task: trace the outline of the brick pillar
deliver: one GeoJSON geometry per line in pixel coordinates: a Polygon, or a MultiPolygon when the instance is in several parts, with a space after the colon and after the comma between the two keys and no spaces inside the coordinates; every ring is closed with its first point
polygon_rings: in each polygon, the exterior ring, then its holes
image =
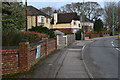
{"type": "Polygon", "coordinates": [[[19,67],[19,72],[25,72],[29,70],[28,62],[28,58],[29,48],[30,47],[29,42],[20,42],[19,45],[19,56],[18,61],[19,59],[19,65],[18,63],[19,67]]]}
{"type": "Polygon", "coordinates": [[[46,44],[45,51],[45,58],[48,54],[48,38],[42,38],[43,41],[46,41],[46,43],[45,46],[46,44]]]}

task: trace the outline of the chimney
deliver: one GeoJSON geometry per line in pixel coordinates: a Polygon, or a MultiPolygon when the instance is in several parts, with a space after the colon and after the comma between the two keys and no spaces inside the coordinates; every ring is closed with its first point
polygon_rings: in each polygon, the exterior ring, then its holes
{"type": "Polygon", "coordinates": [[[56,24],[58,20],[58,14],[56,10],[54,12],[54,24],[56,24]]]}

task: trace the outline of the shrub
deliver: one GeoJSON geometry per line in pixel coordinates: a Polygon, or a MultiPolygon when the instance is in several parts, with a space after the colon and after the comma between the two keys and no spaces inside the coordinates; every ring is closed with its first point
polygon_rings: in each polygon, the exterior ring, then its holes
{"type": "Polygon", "coordinates": [[[19,42],[22,42],[20,41],[25,40],[31,43],[34,43],[40,41],[42,37],[46,36],[48,35],[43,34],[39,34],[38,36],[38,33],[30,32],[23,32],[11,31],[13,32],[9,31],[11,32],[3,32],[2,37],[2,46],[17,46],[19,42]]]}
{"type": "Polygon", "coordinates": [[[51,38],[54,38],[55,36],[55,35],[54,31],[47,28],[48,27],[43,27],[41,24],[41,26],[31,27],[33,28],[29,29],[29,31],[33,31],[41,33],[44,33],[50,36],[47,37],[51,38]]]}
{"type": "Polygon", "coordinates": [[[84,33],[83,29],[79,29],[76,33],[80,34],[78,33],[84,33]]]}

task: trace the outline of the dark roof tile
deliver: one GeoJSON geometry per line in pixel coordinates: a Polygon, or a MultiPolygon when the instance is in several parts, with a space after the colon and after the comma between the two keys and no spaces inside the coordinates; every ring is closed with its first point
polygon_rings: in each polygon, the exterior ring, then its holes
{"type": "MultiPolygon", "coordinates": [[[[79,17],[79,15],[78,17],[76,13],[58,13],[58,20],[57,24],[66,23],[71,23],[72,20],[80,20],[79,17]]],[[[52,19],[51,24],[54,24],[54,19],[52,19]]]]}
{"type": "Polygon", "coordinates": [[[43,15],[43,16],[51,18],[52,17],[43,12],[32,6],[27,6],[27,15],[30,16],[34,16],[43,15]]]}

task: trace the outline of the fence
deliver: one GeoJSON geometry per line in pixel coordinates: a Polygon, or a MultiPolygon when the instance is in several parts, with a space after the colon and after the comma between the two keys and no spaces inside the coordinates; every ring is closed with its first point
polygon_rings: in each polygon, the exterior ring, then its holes
{"type": "Polygon", "coordinates": [[[0,68],[2,68],[2,74],[0,75],[4,74],[13,73],[17,72],[15,73],[20,73],[25,72],[30,70],[28,69],[30,69],[32,65],[36,64],[42,57],[46,57],[49,53],[53,51],[57,48],[56,39],[53,39],[43,38],[42,41],[36,43],[30,44],[28,43],[30,42],[20,42],[18,47],[14,47],[14,48],[8,50],[8,47],[7,50],[1,50],[0,56],[1,54],[2,58],[3,59],[0,59],[2,61],[0,65],[0,68]]]}
{"type": "Polygon", "coordinates": [[[57,35],[57,46],[66,46],[74,42],[75,40],[75,35],[74,34],[71,34],[67,35],[57,35]]]}

